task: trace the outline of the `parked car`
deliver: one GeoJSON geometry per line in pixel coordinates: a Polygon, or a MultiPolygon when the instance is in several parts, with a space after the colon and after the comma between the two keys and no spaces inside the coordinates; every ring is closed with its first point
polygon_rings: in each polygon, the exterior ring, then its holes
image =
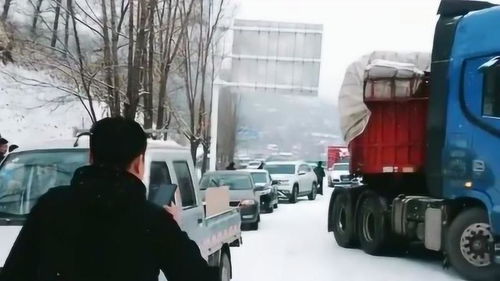
{"type": "Polygon", "coordinates": [[[216,188],[224,186],[229,187],[230,199],[230,206],[235,207],[239,207],[240,211],[242,224],[249,227],[252,230],[257,230],[260,222],[260,199],[259,188],[256,187],[250,172],[246,171],[217,171],[213,172],[208,172],[204,174],[200,182],[202,193],[209,188],[216,188]]]}
{"type": "Polygon", "coordinates": [[[245,170],[250,172],[257,189],[260,194],[261,211],[264,210],[269,213],[274,212],[274,209],[278,208],[278,191],[277,186],[278,182],[272,180],[268,171],[261,169],[256,169],[252,170],[245,170]]]}
{"type": "Polygon", "coordinates": [[[264,167],[270,174],[272,179],[278,181],[278,192],[280,196],[288,199],[290,203],[296,203],[298,198],[302,196],[308,196],[309,200],[315,200],[317,193],[317,178],[311,167],[307,163],[299,161],[278,161],[276,162],[268,162],[264,167]]]}
{"type": "MultiPolygon", "coordinates": [[[[181,220],[180,226],[198,245],[202,254],[211,266],[216,266],[220,268],[221,280],[229,280],[231,269],[231,259],[230,246],[239,246],[241,241],[241,221],[238,208],[227,208],[224,212],[211,216],[207,216],[199,189],[190,152],[186,149],[173,142],[149,141],[145,157],[145,173],[144,182],[147,189],[148,200],[161,205],[156,195],[161,188],[172,188],[177,185],[174,202],[182,207],[181,220]],[[221,237],[219,233],[228,233],[221,237]]],[[[80,140],[74,148],[75,140],[55,141],[29,148],[20,148],[7,156],[0,166],[0,238],[0,270],[3,265],[27,215],[39,197],[48,191],[50,187],[69,184],[73,174],[77,168],[88,164],[89,145],[87,140],[80,140]]],[[[164,276],[160,276],[160,280],[165,280],[164,276]]]]}
{"type": "Polygon", "coordinates": [[[349,167],[349,163],[334,163],[332,167],[328,173],[328,185],[331,187],[344,183],[347,183],[351,181],[349,167]]]}
{"type": "Polygon", "coordinates": [[[248,163],[246,167],[246,169],[258,169],[259,167],[262,163],[261,161],[252,161],[248,162],[248,163]]]}

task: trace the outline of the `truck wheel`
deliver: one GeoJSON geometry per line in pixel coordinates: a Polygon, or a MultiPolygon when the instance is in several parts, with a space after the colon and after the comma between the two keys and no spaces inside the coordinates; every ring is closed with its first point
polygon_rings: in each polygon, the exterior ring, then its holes
{"type": "Polygon", "coordinates": [[[356,221],[357,221],[358,239],[359,239],[361,248],[367,253],[373,255],[378,255],[383,254],[383,252],[386,248],[387,238],[389,235],[389,231],[385,219],[385,214],[386,208],[378,196],[374,194],[370,194],[363,200],[359,208],[356,221]]]}
{"type": "Polygon", "coordinates": [[[297,202],[298,194],[298,185],[294,185],[292,190],[292,194],[290,195],[289,202],[291,203],[295,203],[297,202]]]}
{"type": "Polygon", "coordinates": [[[308,195],[308,199],[311,200],[311,201],[316,199],[317,193],[317,185],[318,184],[314,183],[312,185],[310,194],[308,195]]]}
{"type": "Polygon", "coordinates": [[[221,256],[220,264],[219,269],[219,281],[230,281],[231,279],[231,262],[228,254],[224,251],[221,256]]]}
{"type": "Polygon", "coordinates": [[[353,220],[354,218],[350,204],[349,199],[346,193],[340,193],[335,199],[333,204],[333,213],[332,218],[333,232],[337,243],[340,247],[349,248],[353,247],[356,241],[356,238],[354,229],[355,225],[353,220]]]}
{"type": "Polygon", "coordinates": [[[452,223],[449,229],[446,241],[446,249],[451,265],[463,276],[469,280],[483,281],[490,280],[500,280],[500,266],[492,263],[490,254],[493,252],[493,243],[494,239],[491,230],[486,212],[481,208],[471,208],[459,214],[452,223]]]}

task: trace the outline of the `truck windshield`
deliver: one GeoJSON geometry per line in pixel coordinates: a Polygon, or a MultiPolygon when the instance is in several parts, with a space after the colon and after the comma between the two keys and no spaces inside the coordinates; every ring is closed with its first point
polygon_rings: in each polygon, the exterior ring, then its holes
{"type": "Polygon", "coordinates": [[[333,170],[336,171],[348,171],[349,169],[349,164],[337,164],[333,166],[333,170]]]}
{"type": "Polygon", "coordinates": [[[86,150],[81,149],[68,151],[64,150],[34,151],[14,153],[10,154],[5,160],[0,168],[0,216],[4,217],[24,215],[28,214],[40,196],[47,192],[52,187],[69,184],[74,172],[77,168],[87,164],[88,160],[88,154],[86,150]]]}
{"type": "Polygon", "coordinates": [[[256,184],[263,184],[267,183],[268,178],[266,174],[267,173],[251,173],[253,179],[256,184]]]}
{"type": "Polygon", "coordinates": [[[264,168],[271,174],[295,174],[295,165],[266,165],[264,168]]]}

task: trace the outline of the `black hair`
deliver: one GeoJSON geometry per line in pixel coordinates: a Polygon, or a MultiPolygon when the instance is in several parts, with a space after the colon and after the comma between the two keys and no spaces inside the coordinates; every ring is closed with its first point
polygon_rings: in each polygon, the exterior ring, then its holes
{"type": "Polygon", "coordinates": [[[13,151],[18,148],[19,148],[19,146],[15,144],[13,144],[9,146],[8,151],[9,153],[13,151]]]}
{"type": "Polygon", "coordinates": [[[0,138],[0,145],[4,145],[9,143],[8,142],[5,138],[0,138]]]}
{"type": "Polygon", "coordinates": [[[121,117],[109,117],[98,121],[93,125],[90,131],[90,149],[92,156],[94,165],[105,166],[110,168],[114,168],[122,170],[127,170],[134,159],[145,153],[147,145],[147,137],[143,129],[137,122],[121,117]]]}

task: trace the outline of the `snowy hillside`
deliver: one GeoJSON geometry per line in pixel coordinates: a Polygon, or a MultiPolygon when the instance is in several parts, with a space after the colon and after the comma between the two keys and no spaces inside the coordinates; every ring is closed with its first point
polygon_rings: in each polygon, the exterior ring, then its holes
{"type": "MultiPolygon", "coordinates": [[[[21,145],[28,143],[34,143],[38,141],[72,137],[74,127],[90,127],[90,119],[80,101],[76,98],[56,88],[40,86],[40,82],[45,82],[49,84],[64,86],[47,73],[29,70],[11,65],[1,67],[0,74],[0,134],[11,142],[21,145]]],[[[96,109],[98,116],[102,116],[102,110],[96,109]]]]}

